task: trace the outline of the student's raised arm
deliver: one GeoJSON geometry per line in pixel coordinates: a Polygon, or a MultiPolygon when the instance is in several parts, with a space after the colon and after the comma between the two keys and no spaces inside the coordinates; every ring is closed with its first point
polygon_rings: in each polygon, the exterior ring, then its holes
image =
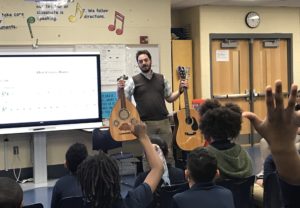
{"type": "Polygon", "coordinates": [[[278,173],[283,180],[290,184],[300,185],[300,158],[295,146],[295,139],[299,125],[300,127],[300,113],[294,110],[297,92],[297,85],[292,85],[287,107],[285,109],[284,104],[282,90],[282,82],[279,80],[275,82],[275,92],[273,95],[272,89],[269,85],[266,89],[266,97],[267,115],[264,120],[259,119],[254,113],[248,112],[244,112],[243,115],[249,119],[259,134],[266,139],[269,144],[272,155],[277,168],[278,173]]]}
{"type": "Polygon", "coordinates": [[[149,165],[151,169],[144,181],[144,182],[148,184],[153,192],[154,192],[161,179],[163,172],[163,164],[157,153],[154,148],[147,134],[146,133],[146,126],[143,122],[138,124],[132,126],[132,133],[137,136],[140,142],[144,149],[149,165]]]}

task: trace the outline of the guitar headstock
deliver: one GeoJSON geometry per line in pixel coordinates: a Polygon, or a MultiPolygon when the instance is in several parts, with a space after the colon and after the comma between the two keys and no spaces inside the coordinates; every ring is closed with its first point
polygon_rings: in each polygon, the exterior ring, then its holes
{"type": "Polygon", "coordinates": [[[124,75],[120,76],[118,79],[117,77],[117,81],[122,80],[128,80],[128,76],[124,75]]]}
{"type": "Polygon", "coordinates": [[[178,65],[177,70],[178,74],[180,79],[187,79],[188,72],[188,68],[187,67],[179,66],[178,65]]]}

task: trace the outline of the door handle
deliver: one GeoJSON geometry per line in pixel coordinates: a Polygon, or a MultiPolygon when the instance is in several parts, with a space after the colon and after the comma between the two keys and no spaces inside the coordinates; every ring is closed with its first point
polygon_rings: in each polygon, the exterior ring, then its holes
{"type": "Polygon", "coordinates": [[[212,98],[220,99],[224,99],[237,98],[247,98],[249,97],[249,93],[244,93],[246,94],[233,94],[217,95],[212,95],[212,98]]]}

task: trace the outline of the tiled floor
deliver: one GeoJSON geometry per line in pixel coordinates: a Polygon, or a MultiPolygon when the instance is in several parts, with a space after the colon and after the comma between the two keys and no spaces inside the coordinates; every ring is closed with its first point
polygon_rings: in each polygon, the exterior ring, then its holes
{"type": "MultiPolygon", "coordinates": [[[[47,183],[43,184],[39,184],[37,185],[33,183],[26,183],[21,185],[24,191],[24,200],[23,204],[26,205],[39,202],[43,204],[45,208],[50,208],[51,202],[52,190],[56,180],[52,180],[47,183]]],[[[258,144],[257,144],[252,147],[249,145],[243,145],[243,146],[249,153],[252,158],[253,162],[254,172],[252,173],[256,174],[260,172],[262,167],[262,163],[261,161],[259,148],[258,144]]],[[[134,183],[135,176],[131,175],[133,176],[125,176],[122,178],[121,191],[122,196],[125,196],[128,191],[134,183]],[[130,185],[125,185],[128,184],[130,185]]]]}

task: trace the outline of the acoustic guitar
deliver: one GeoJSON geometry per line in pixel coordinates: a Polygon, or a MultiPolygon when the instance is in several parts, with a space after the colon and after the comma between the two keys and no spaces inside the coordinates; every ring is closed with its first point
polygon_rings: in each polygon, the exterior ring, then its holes
{"type": "MultiPolygon", "coordinates": [[[[197,147],[202,146],[204,146],[205,141],[199,129],[199,125],[200,117],[198,112],[194,109],[190,109],[189,104],[188,93],[187,88],[183,88],[185,107],[174,114],[175,131],[176,139],[177,144],[179,148],[186,151],[190,151],[197,147]]],[[[180,79],[180,80],[187,79],[187,68],[179,66],[177,69],[180,79]]]]}
{"type": "MultiPolygon", "coordinates": [[[[110,116],[109,123],[110,131],[112,138],[116,141],[125,141],[132,140],[136,139],[136,136],[132,134],[130,128],[130,124],[135,124],[140,121],[140,118],[138,112],[133,104],[125,97],[124,88],[123,88],[119,90],[119,98],[114,106],[110,116]]],[[[124,75],[117,79],[118,82],[121,79],[126,80],[129,78],[128,77],[124,75]]]]}

